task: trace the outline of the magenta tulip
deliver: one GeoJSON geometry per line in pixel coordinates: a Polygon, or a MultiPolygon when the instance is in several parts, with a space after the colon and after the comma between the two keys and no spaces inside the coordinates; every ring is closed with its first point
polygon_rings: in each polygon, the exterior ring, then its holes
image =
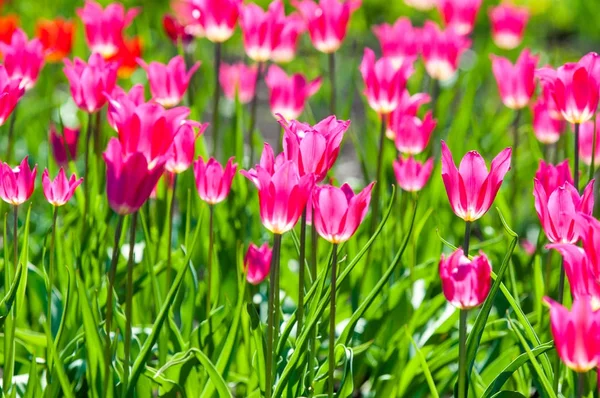
{"type": "Polygon", "coordinates": [[[237,96],[241,104],[245,104],[250,103],[254,96],[256,85],[256,76],[258,72],[258,67],[255,65],[247,66],[241,62],[235,64],[229,65],[223,62],[220,67],[219,80],[221,87],[225,94],[225,96],[231,100],[235,100],[237,96]]]}
{"type": "Polygon", "coordinates": [[[111,93],[116,84],[118,64],[113,62],[106,62],[99,53],[95,53],[90,56],[88,63],[76,57],[73,63],[69,60],[65,59],[65,63],[64,72],[69,82],[71,94],[76,105],[81,109],[89,113],[94,113],[100,110],[104,106],[107,101],[105,93],[111,93]]]}
{"type": "Polygon", "coordinates": [[[283,5],[281,0],[275,0],[270,3],[267,11],[265,11],[259,6],[253,3],[243,4],[241,10],[240,21],[245,51],[249,58],[256,62],[265,62],[270,59],[273,46],[275,32],[278,19],[284,15],[283,5]]]}
{"type": "Polygon", "coordinates": [[[189,7],[187,11],[191,15],[194,22],[201,27],[205,37],[212,42],[217,43],[221,43],[226,41],[233,35],[242,4],[242,0],[219,0],[218,2],[213,0],[188,0],[189,7]]]}
{"type": "Polygon", "coordinates": [[[432,100],[428,93],[418,93],[411,96],[408,90],[404,90],[400,97],[399,103],[395,110],[388,115],[387,123],[386,136],[393,141],[395,138],[395,133],[390,126],[397,126],[401,119],[407,116],[416,117],[420,107],[424,104],[428,103],[432,100]]]}
{"type": "Polygon", "coordinates": [[[589,121],[588,122],[582,123],[580,127],[579,148],[579,154],[580,158],[586,165],[590,166],[592,163],[592,154],[594,151],[595,166],[600,162],[600,123],[589,121]],[[594,146],[594,135],[595,137],[595,149],[594,146]]]}
{"type": "Polygon", "coordinates": [[[49,129],[49,140],[55,160],[60,167],[65,167],[71,159],[73,162],[77,156],[77,147],[80,133],[79,129],[74,129],[67,127],[63,127],[62,133],[57,132],[56,126],[52,123],[49,129]]]}
{"type": "Polygon", "coordinates": [[[522,7],[518,7],[508,3],[504,3],[490,9],[489,14],[492,30],[492,37],[495,44],[500,48],[507,50],[511,50],[519,46],[523,38],[525,29],[529,18],[529,12],[527,8],[522,7]]]}
{"type": "Polygon", "coordinates": [[[560,252],[564,260],[565,272],[570,285],[571,293],[574,299],[589,299],[594,310],[600,309],[600,284],[596,278],[591,260],[586,252],[581,248],[572,244],[552,244],[547,246],[548,248],[555,249],[560,252]]]}
{"type": "Polygon", "coordinates": [[[23,203],[29,199],[34,191],[35,179],[37,171],[37,165],[31,170],[28,163],[28,157],[25,157],[19,166],[12,168],[6,163],[2,163],[0,166],[0,198],[10,204],[17,206],[23,203]]]}
{"type": "Polygon", "coordinates": [[[61,166],[58,176],[53,180],[50,179],[48,169],[44,170],[42,177],[43,192],[48,202],[54,206],[61,206],[65,204],[70,200],[74,193],[76,188],[83,182],[83,178],[77,179],[74,173],[68,180],[64,170],[61,166]]]}
{"type": "Polygon", "coordinates": [[[514,66],[505,58],[491,55],[492,65],[492,70],[496,80],[502,101],[508,108],[517,110],[526,107],[534,93],[536,85],[535,78],[535,71],[539,57],[530,55],[529,49],[527,49],[522,52],[514,66]]]}
{"type": "Polygon", "coordinates": [[[20,79],[20,87],[25,89],[26,91],[32,88],[35,84],[38,78],[40,72],[44,64],[44,49],[40,40],[36,38],[29,41],[26,34],[19,28],[13,34],[10,44],[0,43],[0,51],[4,60],[3,64],[8,76],[12,79],[20,79]]]}
{"type": "Polygon", "coordinates": [[[471,33],[475,24],[476,17],[483,0],[438,0],[438,9],[447,28],[455,30],[460,35],[467,35],[471,33]]]}
{"type": "Polygon", "coordinates": [[[244,266],[247,281],[251,284],[256,285],[260,284],[268,275],[270,271],[272,255],[273,250],[269,247],[268,242],[259,247],[252,243],[248,246],[248,249],[244,259],[244,266]]]}
{"type": "Polygon", "coordinates": [[[540,159],[539,167],[535,175],[535,180],[538,181],[547,196],[549,196],[559,187],[568,182],[571,185],[573,185],[572,173],[569,164],[568,160],[564,160],[564,161],[555,166],[550,163],[547,163],[540,159]]]}
{"type": "Polygon", "coordinates": [[[395,68],[399,69],[403,63],[412,63],[417,57],[419,53],[420,43],[419,37],[420,33],[420,29],[413,27],[409,18],[405,17],[401,17],[392,25],[384,24],[373,27],[373,31],[380,43],[382,51],[384,57],[391,59],[395,68]]]}
{"type": "Polygon", "coordinates": [[[395,124],[389,127],[394,133],[396,147],[400,153],[407,155],[414,155],[422,153],[426,149],[437,123],[433,118],[430,110],[422,120],[415,116],[406,115],[406,116],[394,119],[395,124]]]}
{"type": "Polygon", "coordinates": [[[11,79],[8,74],[4,65],[0,65],[0,125],[2,125],[6,122],[16,106],[18,102],[23,95],[25,89],[21,85],[21,79],[11,79]]]}
{"type": "Polygon", "coordinates": [[[274,116],[280,115],[288,120],[297,119],[302,113],[307,100],[317,92],[321,85],[321,79],[319,78],[309,82],[302,74],[296,74],[289,76],[277,65],[270,66],[265,79],[269,92],[269,100],[271,111],[274,116]]]}
{"type": "Polygon", "coordinates": [[[434,22],[426,21],[423,28],[422,32],[421,51],[427,73],[432,78],[441,81],[445,81],[451,79],[457,71],[459,62],[461,55],[471,46],[471,40],[458,34],[452,29],[441,30],[434,22]]]}
{"type": "MultiPolygon", "coordinates": [[[[548,106],[548,103],[542,100],[538,100],[533,106],[532,113],[533,111],[533,122],[532,122],[534,134],[539,141],[544,144],[552,144],[558,142],[558,141],[565,130],[565,122],[561,119],[556,119],[548,106]]],[[[581,141],[583,126],[582,124],[580,139],[581,141]]]]}
{"type": "Polygon", "coordinates": [[[274,26],[274,32],[271,53],[271,60],[276,63],[290,63],[295,57],[300,36],[306,29],[306,25],[303,18],[294,12],[287,17],[281,12],[276,24],[274,26]]]}
{"type": "Polygon", "coordinates": [[[431,158],[427,160],[424,164],[416,160],[411,156],[405,159],[404,157],[400,156],[394,161],[393,165],[394,171],[398,185],[405,191],[410,192],[416,192],[421,190],[427,183],[431,175],[433,168],[433,159],[431,158]]]}
{"type": "Polygon", "coordinates": [[[193,162],[195,157],[195,146],[197,138],[204,133],[209,123],[202,124],[187,121],[182,124],[173,138],[173,142],[171,146],[165,166],[165,169],[169,172],[176,174],[180,174],[187,170],[193,162]],[[193,129],[198,128],[197,132],[193,129]]]}
{"type": "Polygon", "coordinates": [[[443,253],[439,265],[439,273],[442,284],[442,290],[447,300],[455,307],[463,310],[475,308],[483,303],[487,297],[490,289],[492,268],[486,255],[480,251],[479,255],[474,256],[470,261],[461,248],[446,257],[443,253]]]}
{"type": "Polygon", "coordinates": [[[217,204],[225,200],[230,191],[233,179],[237,169],[237,165],[233,161],[233,157],[229,159],[224,169],[219,162],[211,157],[206,164],[200,156],[194,163],[194,173],[197,190],[201,199],[211,205],[217,204]]]}

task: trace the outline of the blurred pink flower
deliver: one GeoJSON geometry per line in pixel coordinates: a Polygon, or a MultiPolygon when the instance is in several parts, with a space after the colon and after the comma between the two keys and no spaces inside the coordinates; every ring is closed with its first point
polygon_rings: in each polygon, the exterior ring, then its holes
{"type": "Polygon", "coordinates": [[[481,6],[483,0],[438,0],[438,9],[447,28],[453,29],[460,35],[467,35],[472,32],[479,9],[481,6]]]}
{"type": "Polygon", "coordinates": [[[394,140],[396,135],[390,126],[397,126],[400,119],[402,119],[406,116],[410,116],[415,117],[421,105],[428,103],[432,100],[428,93],[418,93],[411,96],[408,90],[404,90],[400,97],[399,103],[395,110],[388,115],[386,134],[387,138],[394,140]]]}
{"type": "Polygon", "coordinates": [[[555,166],[551,163],[547,163],[540,159],[538,170],[536,171],[535,178],[540,184],[547,196],[550,196],[558,187],[563,185],[567,182],[571,185],[573,185],[572,173],[570,168],[568,158],[555,166]]]}
{"type": "Polygon", "coordinates": [[[557,120],[553,115],[546,102],[539,100],[533,105],[532,111],[533,113],[533,122],[532,122],[534,134],[539,141],[544,144],[552,144],[558,142],[558,141],[565,130],[565,122],[562,120],[557,120]]]}
{"type": "Polygon", "coordinates": [[[76,105],[81,109],[89,113],[94,113],[100,110],[107,101],[105,93],[110,93],[114,89],[116,82],[118,64],[111,62],[106,62],[99,53],[95,53],[90,56],[88,63],[76,57],[73,62],[65,58],[65,65],[63,70],[69,82],[71,94],[76,105]]]}
{"type": "Polygon", "coordinates": [[[62,131],[59,133],[54,123],[51,123],[49,130],[49,140],[55,160],[59,166],[66,167],[70,159],[73,161],[77,159],[77,148],[80,132],[78,128],[73,129],[65,126],[62,131]]]}
{"type": "Polygon", "coordinates": [[[480,251],[479,255],[474,256],[470,261],[461,248],[446,257],[443,253],[439,265],[439,273],[442,284],[442,289],[445,297],[452,305],[460,309],[472,309],[482,304],[487,297],[490,289],[491,272],[492,268],[486,255],[480,251]]]}
{"type": "Polygon", "coordinates": [[[223,63],[221,64],[219,76],[219,82],[227,98],[235,101],[236,94],[242,104],[248,103],[253,99],[256,85],[256,76],[258,72],[258,67],[255,65],[248,66],[240,62],[230,65],[223,63]]]}
{"type": "Polygon", "coordinates": [[[421,51],[422,55],[428,75],[434,79],[444,81],[453,77],[456,72],[460,58],[464,51],[468,49],[471,44],[471,40],[458,34],[452,29],[441,30],[434,22],[426,21],[422,31],[421,51]]]}
{"type": "Polygon", "coordinates": [[[21,79],[20,86],[26,90],[31,89],[35,84],[38,78],[40,72],[44,64],[44,49],[40,40],[36,38],[29,41],[26,34],[19,28],[13,34],[10,44],[0,43],[0,51],[4,60],[3,64],[8,75],[12,79],[21,79]]]}
{"type": "Polygon", "coordinates": [[[0,65],[0,125],[3,125],[7,121],[20,99],[23,95],[25,90],[21,83],[21,79],[11,79],[8,74],[4,65],[0,65]]]}
{"type": "Polygon", "coordinates": [[[600,162],[600,125],[595,122],[590,120],[590,121],[582,123],[580,127],[579,146],[579,154],[580,158],[586,165],[590,166],[592,162],[592,152],[594,151],[595,168],[600,162]],[[595,150],[593,146],[594,135],[596,135],[595,150]]]}
{"type": "Polygon", "coordinates": [[[269,103],[270,101],[271,112],[275,115],[279,114],[287,120],[297,119],[303,112],[306,101],[317,92],[321,84],[321,77],[309,82],[302,74],[295,74],[289,77],[278,65],[270,65],[265,79],[270,95],[269,103]]]}
{"type": "Polygon", "coordinates": [[[433,168],[433,158],[428,159],[424,164],[416,160],[411,155],[407,158],[400,156],[393,163],[394,171],[398,185],[405,191],[410,192],[416,192],[421,190],[427,183],[431,175],[433,168]]]}
{"type": "Polygon", "coordinates": [[[272,250],[267,243],[265,243],[259,247],[252,243],[251,243],[248,248],[244,261],[244,266],[246,273],[246,278],[248,282],[254,285],[260,284],[269,274],[270,270],[272,255],[272,250]]]}
{"type": "Polygon", "coordinates": [[[508,59],[494,55],[490,55],[492,62],[492,70],[496,80],[502,101],[507,108],[518,110],[526,107],[534,93],[536,87],[535,72],[539,57],[531,55],[529,50],[525,49],[520,55],[513,67],[508,59]]]}
{"type": "Polygon", "coordinates": [[[188,169],[192,163],[195,157],[195,146],[197,138],[204,133],[209,123],[202,124],[194,122],[186,121],[178,128],[172,143],[165,166],[165,169],[169,172],[176,174],[182,173],[188,169]],[[193,129],[198,127],[198,133],[193,129]]]}
{"type": "Polygon", "coordinates": [[[506,2],[490,9],[489,14],[492,30],[492,37],[494,42],[500,49],[511,50],[519,46],[523,38],[526,26],[529,19],[529,10],[524,7],[519,7],[506,2]]]}
{"type": "Polygon", "coordinates": [[[242,4],[242,0],[221,0],[217,1],[211,0],[188,0],[188,5],[187,12],[191,15],[194,22],[192,25],[199,25],[206,38],[212,42],[219,43],[227,41],[233,34],[239,17],[242,4]]]}
{"type": "Polygon", "coordinates": [[[394,134],[396,147],[399,152],[406,155],[416,155],[422,153],[426,148],[429,142],[433,132],[438,122],[432,116],[432,111],[427,112],[422,120],[415,116],[406,115],[402,117],[394,119],[395,124],[390,127],[394,134]]]}
{"type": "Polygon", "coordinates": [[[28,161],[28,157],[25,157],[19,166],[12,168],[6,163],[2,163],[0,166],[0,198],[6,202],[15,206],[20,205],[29,199],[34,191],[35,179],[37,171],[37,164],[31,171],[28,161]]]}
{"type": "Polygon", "coordinates": [[[183,98],[193,75],[200,66],[200,62],[195,62],[187,72],[185,62],[182,56],[175,56],[166,65],[155,61],[146,64],[143,60],[138,59],[138,64],[143,67],[147,74],[153,99],[160,104],[167,108],[170,108],[179,104],[183,98]]]}
{"type": "Polygon", "coordinates": [[[187,32],[186,31],[185,26],[180,23],[173,15],[169,14],[165,14],[163,18],[163,29],[168,36],[176,47],[180,42],[185,49],[193,42],[194,36],[187,32]]]}
{"type": "Polygon", "coordinates": [[[298,42],[301,34],[307,29],[303,18],[298,13],[293,13],[286,17],[282,11],[274,27],[274,34],[271,53],[271,60],[276,63],[289,63],[295,58],[298,42]]]}
{"type": "Polygon", "coordinates": [[[581,248],[572,244],[549,244],[547,248],[555,249],[560,252],[564,260],[565,270],[573,298],[576,299],[590,299],[593,310],[600,310],[600,284],[597,280],[590,260],[587,253],[581,248]]]}
{"type": "Polygon", "coordinates": [[[233,161],[233,157],[229,159],[224,169],[219,162],[211,157],[206,164],[201,156],[194,163],[194,173],[197,190],[201,199],[211,205],[222,202],[226,198],[230,191],[233,179],[237,169],[237,165],[233,161]]]}
{"type": "Polygon", "coordinates": [[[379,41],[382,49],[383,56],[391,59],[395,68],[400,68],[404,62],[411,63],[417,58],[419,53],[420,43],[419,37],[421,33],[420,29],[412,26],[411,20],[406,17],[400,17],[393,25],[385,24],[374,26],[372,30],[379,41]]]}
{"type": "Polygon", "coordinates": [[[54,206],[61,206],[65,204],[70,200],[74,193],[76,188],[83,182],[83,178],[77,179],[74,173],[68,180],[64,170],[61,166],[58,176],[53,180],[50,179],[48,169],[44,170],[42,177],[43,192],[48,202],[54,206]]]}

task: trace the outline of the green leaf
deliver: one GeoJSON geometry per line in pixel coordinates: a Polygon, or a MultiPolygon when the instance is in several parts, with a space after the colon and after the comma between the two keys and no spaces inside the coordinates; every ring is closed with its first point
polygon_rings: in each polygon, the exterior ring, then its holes
{"type": "Polygon", "coordinates": [[[196,357],[208,373],[209,377],[218,393],[220,397],[233,397],[227,386],[221,375],[217,370],[210,360],[204,353],[197,349],[193,349],[195,353],[196,357]]]}
{"type": "Polygon", "coordinates": [[[518,392],[512,391],[500,391],[495,395],[491,398],[527,398],[522,394],[518,392]]]}
{"type": "Polygon", "coordinates": [[[20,263],[16,271],[14,278],[7,293],[0,302],[0,327],[2,327],[5,321],[13,306],[17,293],[17,289],[21,284],[22,275],[27,273],[23,271],[23,267],[20,263]]]}
{"type": "Polygon", "coordinates": [[[18,288],[17,299],[17,306],[16,310],[17,314],[21,312],[22,305],[25,301],[25,295],[27,284],[27,273],[28,258],[29,244],[30,222],[30,218],[32,205],[30,203],[27,213],[24,232],[23,233],[23,248],[22,246],[19,262],[25,268],[25,272],[23,272],[23,278],[20,279],[20,283],[18,288]]]}
{"type": "Polygon", "coordinates": [[[416,355],[419,360],[430,390],[431,396],[434,398],[439,398],[435,383],[432,377],[429,367],[428,367],[426,358],[424,357],[416,343],[413,338],[409,333],[407,328],[405,327],[406,335],[410,340],[416,352],[416,355]]]}

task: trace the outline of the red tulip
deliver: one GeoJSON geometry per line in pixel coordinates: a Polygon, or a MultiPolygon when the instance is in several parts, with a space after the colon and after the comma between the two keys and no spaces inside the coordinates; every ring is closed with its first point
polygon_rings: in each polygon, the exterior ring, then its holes
{"type": "Polygon", "coordinates": [[[455,30],[460,35],[467,35],[471,33],[475,24],[476,17],[482,2],[482,0],[438,0],[438,9],[441,14],[446,27],[455,30]]]}
{"type": "Polygon", "coordinates": [[[73,39],[73,35],[76,27],[72,21],[59,18],[52,20],[41,20],[36,23],[36,36],[41,42],[44,50],[46,62],[56,63],[61,61],[71,53],[73,39]]]}
{"type": "Polygon", "coordinates": [[[458,67],[461,54],[470,47],[471,41],[467,38],[458,34],[452,29],[441,30],[434,22],[426,21],[422,33],[421,51],[425,64],[426,70],[429,76],[437,80],[444,81],[453,77],[458,67]]]}
{"type": "Polygon", "coordinates": [[[183,123],[174,136],[172,146],[165,165],[165,169],[172,173],[179,174],[187,170],[194,160],[195,154],[195,144],[198,137],[203,134],[209,124],[201,124],[194,122],[193,123],[188,121],[183,123]],[[198,128],[198,132],[193,131],[196,126],[198,128]]]}
{"type": "Polygon", "coordinates": [[[20,99],[23,95],[25,90],[21,83],[21,79],[11,79],[8,74],[4,65],[0,65],[0,125],[3,125],[8,119],[20,99]]]}
{"type": "Polygon", "coordinates": [[[426,148],[438,121],[432,118],[432,112],[428,111],[423,120],[415,116],[405,115],[394,120],[395,124],[389,127],[394,133],[396,147],[400,153],[408,155],[414,155],[422,153],[426,148]]]}
{"type": "Polygon", "coordinates": [[[201,156],[194,163],[194,172],[197,190],[201,199],[211,205],[222,202],[226,198],[230,191],[233,179],[237,169],[237,164],[233,163],[233,157],[229,159],[224,169],[219,162],[211,157],[206,164],[201,156]]]}
{"type": "Polygon", "coordinates": [[[593,121],[587,121],[589,122],[582,123],[580,127],[579,148],[579,157],[588,167],[592,162],[592,152],[595,152],[594,161],[597,166],[600,162],[600,124],[596,123],[593,121]],[[593,146],[594,135],[596,135],[595,150],[593,146]]]}
{"type": "Polygon", "coordinates": [[[432,9],[437,6],[438,0],[404,0],[405,4],[418,10],[423,11],[428,11],[432,9]]]}
{"type": "Polygon", "coordinates": [[[552,112],[548,107],[548,103],[542,100],[538,100],[533,106],[532,113],[533,111],[533,122],[532,122],[534,134],[539,141],[544,144],[552,144],[558,142],[562,134],[565,130],[565,121],[554,118],[552,112]]]}
{"type": "Polygon", "coordinates": [[[474,221],[482,217],[490,208],[502,183],[504,177],[510,168],[511,154],[511,148],[506,148],[497,156],[493,159],[489,173],[486,166],[485,161],[477,151],[470,151],[464,156],[458,169],[446,144],[442,140],[442,177],[452,209],[456,215],[466,221],[474,221]]]}
{"type": "Polygon", "coordinates": [[[37,171],[37,165],[31,170],[28,163],[28,157],[25,157],[19,166],[12,168],[6,163],[2,163],[0,166],[0,198],[10,204],[17,206],[23,203],[29,199],[34,191],[35,179],[37,171]]]}
{"type": "Polygon", "coordinates": [[[3,43],[10,44],[14,32],[18,29],[19,25],[19,17],[15,15],[11,14],[12,15],[0,16],[0,42],[3,43]]]}
{"type": "Polygon", "coordinates": [[[98,111],[103,107],[107,100],[104,93],[112,91],[116,83],[118,64],[111,62],[106,62],[100,54],[95,53],[91,55],[87,64],[82,60],[76,57],[73,63],[69,60],[65,59],[65,66],[63,70],[69,82],[71,94],[76,105],[81,109],[89,113],[94,113],[98,111]]]}
{"type": "Polygon", "coordinates": [[[219,0],[218,2],[213,0],[188,0],[190,14],[197,24],[201,26],[206,38],[212,42],[221,43],[229,39],[233,34],[240,13],[240,9],[242,5],[242,0],[219,0]]]}
{"type": "Polygon", "coordinates": [[[320,236],[332,243],[336,244],[344,242],[350,239],[354,234],[366,216],[371,198],[371,192],[375,183],[373,182],[356,195],[347,183],[340,188],[329,185],[319,186],[315,186],[312,197],[312,203],[314,214],[313,222],[316,229],[320,236]]]}
{"type": "Polygon", "coordinates": [[[240,21],[245,51],[249,58],[257,62],[265,62],[270,59],[273,46],[274,37],[277,21],[284,13],[283,6],[281,0],[275,0],[270,3],[267,12],[263,11],[261,7],[253,3],[249,3],[242,6],[241,10],[240,21]]]}
{"type": "Polygon", "coordinates": [[[411,192],[416,192],[422,190],[430,178],[433,168],[433,158],[428,159],[424,164],[416,160],[411,156],[406,158],[399,156],[397,160],[393,162],[394,171],[398,184],[404,191],[411,192]]]}
{"type": "Polygon", "coordinates": [[[463,250],[460,248],[447,257],[443,253],[439,265],[439,272],[442,284],[442,289],[445,297],[452,305],[460,309],[472,309],[482,304],[487,297],[490,289],[491,272],[492,268],[488,259],[484,253],[480,251],[478,255],[474,256],[472,260],[465,256],[463,250]]]}
{"type": "Polygon", "coordinates": [[[507,50],[511,50],[519,46],[523,38],[525,29],[529,18],[529,12],[527,8],[522,7],[518,7],[508,3],[504,3],[490,9],[489,14],[492,30],[492,37],[495,44],[500,48],[507,50]]]}
{"type": "Polygon", "coordinates": [[[103,9],[101,5],[91,0],[86,0],[84,8],[77,9],[77,13],[83,22],[85,28],[86,40],[92,53],[98,53],[107,59],[116,55],[122,46],[124,29],[131,24],[134,18],[142,11],[138,8],[133,8],[126,11],[123,5],[119,3],[112,3],[103,9]]]}
{"type": "Polygon", "coordinates": [[[401,119],[407,116],[416,117],[419,109],[421,105],[428,103],[432,100],[428,93],[418,93],[411,96],[407,89],[401,95],[399,103],[395,110],[388,115],[386,135],[389,139],[395,140],[395,133],[390,126],[397,126],[401,119]]]}
{"type": "Polygon", "coordinates": [[[64,170],[61,166],[58,176],[53,180],[50,179],[48,169],[44,170],[42,177],[43,192],[48,202],[54,206],[62,206],[68,202],[73,195],[76,188],[83,182],[83,178],[77,179],[74,173],[68,180],[64,170]]]}
{"type": "Polygon", "coordinates": [[[252,243],[251,243],[248,248],[244,261],[244,266],[246,274],[246,278],[248,282],[254,285],[259,284],[269,275],[272,256],[272,250],[267,243],[265,243],[259,247],[252,243]]]}
{"type": "Polygon", "coordinates": [[[574,300],[571,311],[548,297],[544,297],[545,302],[550,306],[550,319],[553,338],[559,357],[568,367],[577,372],[583,373],[593,369],[598,365],[600,354],[600,312],[594,311],[590,298],[582,298],[574,300]]]}
{"type": "Polygon", "coordinates": [[[171,0],[171,9],[173,10],[176,20],[183,28],[186,35],[190,35],[196,38],[201,38],[205,37],[205,31],[198,18],[195,18],[195,16],[199,17],[201,12],[199,8],[198,1],[192,0],[171,0]]]}
{"type": "Polygon", "coordinates": [[[66,167],[70,160],[75,160],[77,156],[77,146],[80,132],[78,128],[73,129],[65,126],[60,134],[57,131],[56,126],[52,123],[49,129],[49,140],[55,160],[59,166],[66,167]]]}
{"type": "Polygon", "coordinates": [[[405,89],[406,83],[413,70],[412,64],[408,63],[404,63],[399,69],[394,68],[393,64],[390,58],[383,57],[376,61],[375,56],[372,50],[366,48],[364,54],[360,69],[365,85],[365,94],[369,104],[373,110],[380,114],[388,114],[398,107],[402,95],[405,89]]]}
{"type": "Polygon", "coordinates": [[[535,78],[535,71],[539,57],[535,56],[531,56],[529,50],[527,49],[522,52],[514,66],[505,58],[491,55],[492,65],[492,70],[496,79],[501,97],[504,105],[511,109],[517,110],[526,107],[534,93],[536,85],[535,78]]]}
{"type": "Polygon", "coordinates": [[[419,37],[421,33],[419,28],[413,28],[412,24],[409,18],[405,17],[401,17],[392,25],[384,24],[373,27],[373,31],[380,43],[382,51],[384,57],[391,59],[395,68],[400,68],[404,62],[411,63],[416,59],[419,52],[420,42],[419,37]]]}
{"type": "Polygon", "coordinates": [[[238,96],[239,101],[243,104],[249,103],[253,99],[256,85],[256,76],[258,72],[258,67],[255,65],[247,66],[241,62],[230,65],[222,62],[220,69],[219,82],[227,98],[234,100],[238,96]]]}
{"type": "Polygon", "coordinates": [[[317,50],[324,53],[335,53],[339,48],[346,35],[348,25],[351,14],[361,6],[361,0],[349,0],[345,1],[335,0],[320,0],[318,4],[311,0],[292,0],[292,4],[298,9],[306,21],[311,40],[317,50]]]}
{"type": "Polygon", "coordinates": [[[0,51],[4,58],[4,65],[10,78],[15,79],[21,79],[21,86],[27,90],[33,87],[37,80],[44,63],[44,52],[42,44],[39,39],[28,40],[27,36],[21,29],[17,29],[13,35],[10,44],[0,43],[0,51]]]}
{"type": "Polygon", "coordinates": [[[285,160],[272,172],[258,165],[251,171],[241,170],[242,174],[254,183],[258,190],[260,209],[260,215],[263,225],[274,234],[282,234],[292,229],[298,221],[306,206],[307,201],[314,185],[314,176],[310,174],[300,177],[297,166],[294,162],[285,160]]]}
{"type": "Polygon", "coordinates": [[[138,63],[144,68],[147,74],[153,99],[165,107],[168,108],[175,106],[181,102],[191,79],[196,70],[200,67],[200,62],[196,62],[187,72],[185,62],[182,56],[176,56],[170,60],[167,65],[153,61],[149,65],[139,58],[138,63]]]}
{"type": "Polygon", "coordinates": [[[565,271],[568,279],[571,290],[571,294],[574,299],[589,299],[594,310],[600,309],[600,284],[595,276],[591,261],[586,253],[583,249],[572,244],[551,244],[546,247],[558,250],[561,254],[564,260],[565,271]]]}
{"type": "Polygon", "coordinates": [[[321,84],[321,79],[319,78],[309,82],[302,74],[296,74],[289,76],[277,65],[270,66],[265,79],[270,95],[270,105],[273,115],[280,115],[288,120],[297,119],[303,111],[306,101],[317,92],[321,84]]]}
{"type": "Polygon", "coordinates": [[[118,65],[118,77],[125,79],[129,78],[135,71],[138,67],[137,61],[142,55],[142,45],[141,40],[138,36],[131,38],[124,38],[118,51],[114,56],[108,58],[108,60],[116,62],[118,65]]]}
{"type": "Polygon", "coordinates": [[[568,63],[562,66],[555,71],[550,68],[543,68],[538,70],[538,74],[543,80],[547,82],[550,92],[556,104],[564,119],[571,123],[578,124],[590,120],[596,111],[598,105],[599,95],[599,82],[595,76],[596,68],[600,67],[600,61],[597,61],[598,55],[594,53],[583,58],[577,63],[568,63]]]}
{"type": "Polygon", "coordinates": [[[300,15],[293,13],[286,17],[282,11],[274,26],[274,32],[271,53],[271,60],[276,63],[289,63],[295,58],[298,43],[300,36],[306,29],[305,23],[303,19],[300,15]]]}
{"type": "Polygon", "coordinates": [[[571,185],[573,185],[573,181],[571,169],[570,169],[568,160],[564,160],[564,161],[555,166],[550,163],[547,163],[540,159],[538,170],[536,171],[535,178],[541,185],[545,192],[546,196],[550,196],[557,188],[568,182],[571,185]]]}
{"type": "Polygon", "coordinates": [[[187,32],[184,25],[183,25],[173,16],[169,14],[165,14],[163,18],[163,29],[168,36],[176,47],[181,42],[185,49],[192,43],[194,36],[187,32]]]}

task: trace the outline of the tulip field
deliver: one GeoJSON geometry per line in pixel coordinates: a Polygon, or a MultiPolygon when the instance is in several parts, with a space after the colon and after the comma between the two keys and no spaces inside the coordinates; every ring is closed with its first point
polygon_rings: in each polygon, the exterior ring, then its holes
{"type": "Polygon", "coordinates": [[[0,387],[3,397],[364,397],[550,398],[600,397],[600,209],[596,180],[600,155],[600,55],[599,4],[591,0],[142,0],[0,0],[0,278],[0,387]]]}

